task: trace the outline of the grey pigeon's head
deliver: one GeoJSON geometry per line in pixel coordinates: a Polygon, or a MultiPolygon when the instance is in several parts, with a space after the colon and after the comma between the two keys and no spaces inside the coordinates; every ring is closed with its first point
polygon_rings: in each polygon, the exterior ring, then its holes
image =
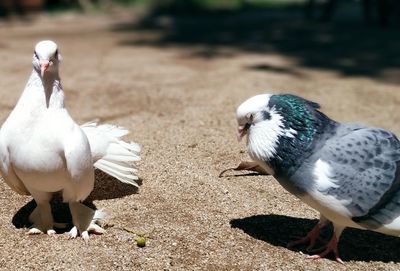
{"type": "Polygon", "coordinates": [[[265,161],[269,161],[276,158],[282,160],[287,152],[293,153],[295,148],[300,151],[310,148],[316,134],[323,130],[326,124],[333,122],[322,113],[318,111],[319,105],[315,103],[294,95],[288,94],[261,94],[250,98],[241,104],[237,109],[236,114],[238,125],[238,140],[247,135],[247,143],[250,156],[254,159],[265,161]]]}
{"type": "Polygon", "coordinates": [[[268,105],[271,95],[272,94],[261,94],[252,97],[247,100],[240,105],[237,109],[236,114],[238,125],[238,138],[239,140],[246,135],[251,126],[261,122],[267,122],[270,120],[271,114],[270,116],[271,111],[268,105]]]}
{"type": "Polygon", "coordinates": [[[42,78],[47,74],[52,73],[58,73],[58,67],[59,63],[62,59],[60,54],[56,43],[52,41],[48,40],[44,40],[37,43],[35,47],[35,50],[33,55],[32,62],[34,69],[40,74],[42,78]]]}

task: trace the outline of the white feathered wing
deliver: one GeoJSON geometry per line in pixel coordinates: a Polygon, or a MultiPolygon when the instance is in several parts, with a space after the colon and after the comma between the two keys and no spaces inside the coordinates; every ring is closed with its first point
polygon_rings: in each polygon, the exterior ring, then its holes
{"type": "Polygon", "coordinates": [[[138,186],[137,182],[138,178],[136,174],[138,170],[132,163],[140,160],[140,147],[137,143],[131,142],[126,142],[120,139],[123,136],[129,133],[127,129],[113,125],[107,124],[99,124],[94,121],[83,124],[80,126],[88,138],[91,150],[94,167],[106,173],[124,183],[136,186],[138,186]]]}

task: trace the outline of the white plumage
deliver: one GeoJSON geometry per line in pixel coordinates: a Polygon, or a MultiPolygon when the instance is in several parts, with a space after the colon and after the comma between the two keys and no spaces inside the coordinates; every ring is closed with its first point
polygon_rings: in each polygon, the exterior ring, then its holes
{"type": "Polygon", "coordinates": [[[89,140],[94,166],[95,167],[121,181],[121,182],[137,186],[136,180],[138,180],[136,168],[132,166],[132,162],[140,161],[140,146],[136,143],[132,142],[128,143],[121,140],[119,138],[129,133],[129,131],[123,128],[108,124],[103,124],[99,125],[95,122],[91,122],[81,125],[81,128],[84,132],[89,140]]]}
{"type": "Polygon", "coordinates": [[[96,212],[80,203],[92,192],[94,185],[94,170],[93,166],[116,178],[122,182],[137,186],[137,169],[132,166],[132,162],[140,160],[140,147],[135,143],[126,143],[119,138],[128,133],[127,129],[107,124],[87,123],[80,126],[71,118],[64,106],[64,94],[60,81],[58,67],[61,57],[56,44],[51,41],[41,41],[36,46],[32,61],[33,71],[23,92],[17,104],[0,130],[0,168],[5,182],[17,193],[25,195],[32,195],[38,205],[29,217],[33,225],[29,232],[30,234],[40,233],[55,234],[53,227],[54,223],[49,202],[54,192],[61,191],[64,201],[69,203],[74,226],[70,232],[70,237],[75,238],[79,233],[86,241],[89,237],[88,232],[93,231],[101,233],[105,230],[91,222],[101,216],[100,212],[96,212]]]}

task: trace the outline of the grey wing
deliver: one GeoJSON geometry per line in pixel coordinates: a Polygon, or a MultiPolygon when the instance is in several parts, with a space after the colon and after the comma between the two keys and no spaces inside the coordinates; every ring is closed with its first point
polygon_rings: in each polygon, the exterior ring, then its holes
{"type": "Polygon", "coordinates": [[[336,186],[327,188],[323,193],[331,195],[339,199],[344,199],[350,202],[346,207],[353,215],[352,220],[355,222],[368,228],[377,228],[384,224],[388,224],[400,215],[400,142],[394,134],[382,129],[365,127],[367,128],[357,128],[351,131],[347,131],[333,140],[328,141],[320,153],[323,160],[328,162],[333,170],[331,178],[336,181],[336,186]]]}

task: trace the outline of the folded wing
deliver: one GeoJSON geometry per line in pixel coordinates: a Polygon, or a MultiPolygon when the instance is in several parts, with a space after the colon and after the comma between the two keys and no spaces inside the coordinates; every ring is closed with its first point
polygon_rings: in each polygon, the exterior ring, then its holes
{"type": "Polygon", "coordinates": [[[331,195],[341,200],[345,200],[350,203],[345,207],[351,212],[353,221],[368,228],[377,228],[382,226],[391,222],[400,215],[400,142],[395,135],[382,129],[372,128],[363,128],[354,130],[342,135],[326,145],[321,152],[321,159],[328,162],[332,171],[330,177],[336,184],[321,192],[331,195]]]}

